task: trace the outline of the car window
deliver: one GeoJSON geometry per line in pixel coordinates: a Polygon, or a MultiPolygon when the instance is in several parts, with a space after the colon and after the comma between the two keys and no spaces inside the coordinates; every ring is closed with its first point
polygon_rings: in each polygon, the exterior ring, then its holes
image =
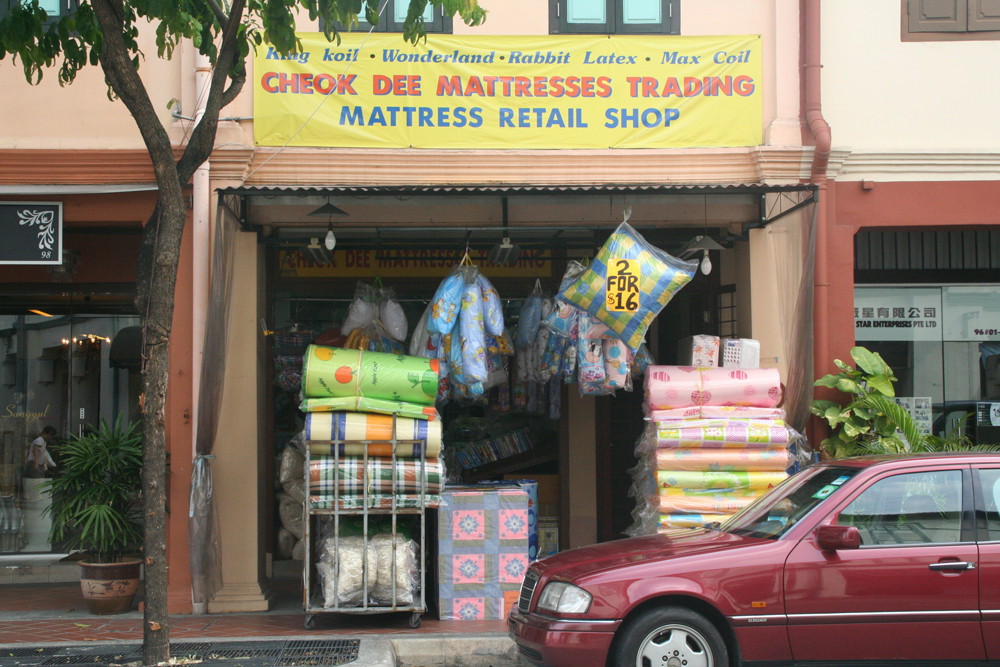
{"type": "Polygon", "coordinates": [[[900,474],[884,478],[874,483],[840,512],[836,524],[855,526],[860,530],[862,546],[876,546],[959,542],[961,533],[962,475],[961,469],[900,474]]]}
{"type": "Polygon", "coordinates": [[[820,504],[837,495],[845,483],[858,472],[858,468],[817,466],[808,468],[786,480],[724,524],[721,529],[732,534],[769,539],[778,539],[820,504]]]}
{"type": "Polygon", "coordinates": [[[980,469],[979,474],[983,502],[986,508],[979,507],[977,522],[981,530],[985,527],[987,541],[1000,541],[1000,469],[980,469]]]}

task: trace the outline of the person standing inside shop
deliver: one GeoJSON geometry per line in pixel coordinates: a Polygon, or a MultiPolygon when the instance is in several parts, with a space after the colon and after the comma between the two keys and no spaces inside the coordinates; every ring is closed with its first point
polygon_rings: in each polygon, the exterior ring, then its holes
{"type": "Polygon", "coordinates": [[[25,476],[35,478],[48,477],[47,471],[56,469],[55,463],[48,449],[48,443],[56,436],[57,432],[53,426],[45,426],[38,437],[32,442],[27,456],[25,468],[25,476]]]}

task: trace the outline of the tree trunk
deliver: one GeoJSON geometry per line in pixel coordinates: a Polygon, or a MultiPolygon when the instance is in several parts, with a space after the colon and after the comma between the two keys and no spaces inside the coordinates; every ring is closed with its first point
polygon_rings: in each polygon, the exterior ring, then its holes
{"type": "Polygon", "coordinates": [[[169,618],[167,612],[166,486],[165,441],[165,407],[169,382],[169,344],[174,306],[174,293],[182,234],[186,218],[186,213],[180,189],[172,193],[162,192],[156,208],[159,220],[149,222],[156,228],[156,249],[146,285],[148,300],[138,305],[143,316],[145,336],[144,405],[144,433],[143,500],[145,515],[144,550],[145,566],[145,602],[144,606],[143,661],[146,666],[169,661],[169,618]]]}

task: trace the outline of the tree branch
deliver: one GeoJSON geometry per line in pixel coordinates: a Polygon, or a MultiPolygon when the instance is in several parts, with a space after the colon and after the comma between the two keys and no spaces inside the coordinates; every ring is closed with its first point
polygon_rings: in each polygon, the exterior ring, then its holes
{"type": "Polygon", "coordinates": [[[228,97],[230,101],[236,97],[243,85],[245,78],[245,66],[235,60],[239,58],[239,38],[245,0],[235,0],[224,28],[220,47],[213,72],[203,114],[194,128],[182,155],[177,163],[178,174],[184,183],[188,182],[194,172],[210,155],[213,149],[220,109],[224,106],[223,101],[228,97]],[[233,84],[227,89],[225,85],[230,76],[230,71],[238,64],[240,74],[233,77],[233,84]]]}
{"type": "Polygon", "coordinates": [[[219,5],[216,0],[205,0],[221,25],[226,25],[229,19],[219,5]]]}
{"type": "Polygon", "coordinates": [[[124,103],[133,117],[151,157],[158,186],[162,191],[181,187],[177,183],[170,139],[156,113],[143,83],[133,63],[132,55],[124,39],[125,30],[129,28],[126,23],[122,0],[92,0],[91,4],[102,34],[102,46],[100,56],[100,64],[113,91],[124,103]]]}

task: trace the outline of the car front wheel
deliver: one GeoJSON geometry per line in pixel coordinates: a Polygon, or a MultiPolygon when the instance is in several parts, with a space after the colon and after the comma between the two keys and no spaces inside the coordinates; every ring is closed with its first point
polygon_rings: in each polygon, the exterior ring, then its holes
{"type": "Polygon", "coordinates": [[[661,607],[647,610],[628,622],[615,646],[611,665],[647,667],[729,667],[727,648],[717,628],[702,615],[683,607],[661,607]]]}

